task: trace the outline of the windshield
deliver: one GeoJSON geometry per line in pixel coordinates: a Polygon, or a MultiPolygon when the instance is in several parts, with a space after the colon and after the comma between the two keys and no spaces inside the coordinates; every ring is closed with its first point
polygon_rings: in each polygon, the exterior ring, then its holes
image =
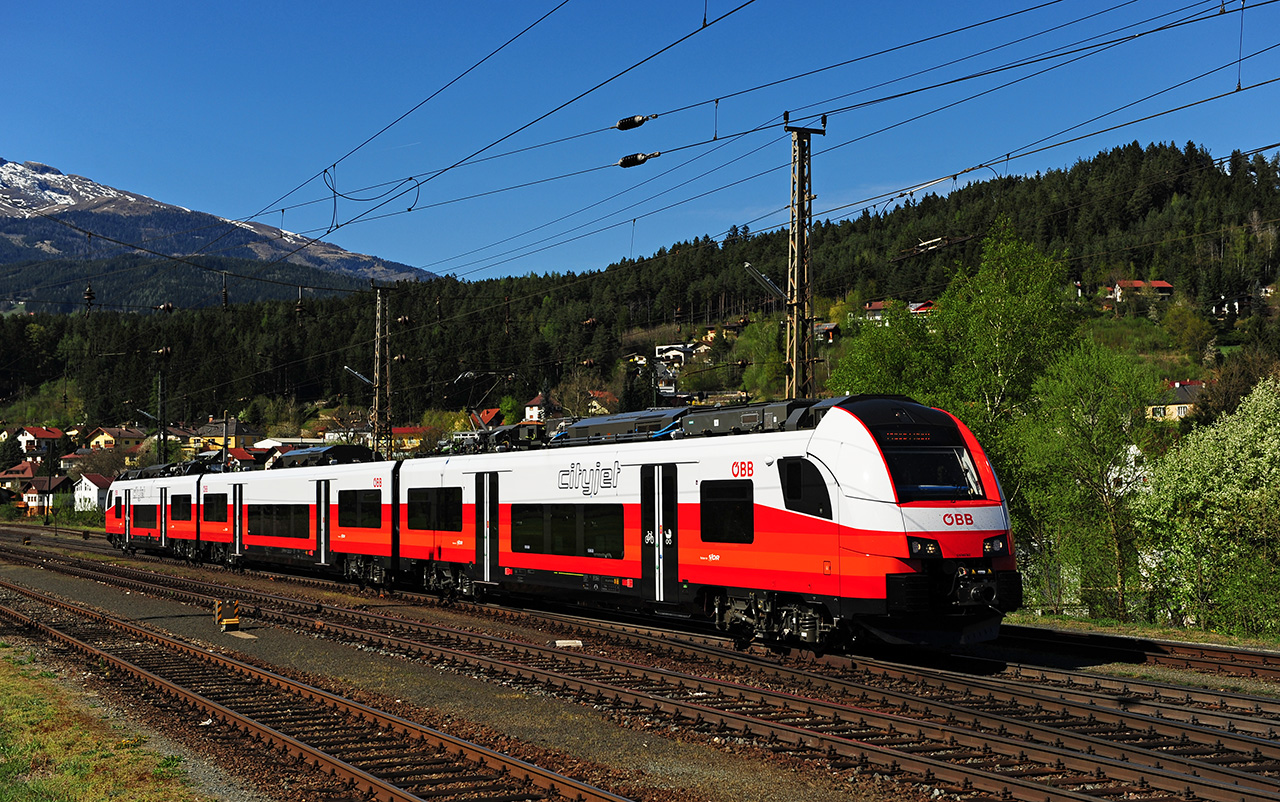
{"type": "Polygon", "coordinates": [[[981,482],[970,455],[965,447],[945,447],[885,450],[885,455],[899,502],[934,500],[970,500],[984,497],[981,482]]]}

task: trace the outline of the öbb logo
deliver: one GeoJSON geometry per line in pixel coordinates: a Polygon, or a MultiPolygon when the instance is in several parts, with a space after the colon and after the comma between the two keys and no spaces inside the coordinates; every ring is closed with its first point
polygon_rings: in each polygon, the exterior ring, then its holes
{"type": "Polygon", "coordinates": [[[945,513],[942,517],[942,523],[946,526],[973,526],[974,522],[972,514],[962,513],[945,513]]]}
{"type": "Polygon", "coordinates": [[[747,478],[753,476],[753,461],[736,461],[732,463],[731,473],[733,477],[747,478]]]}

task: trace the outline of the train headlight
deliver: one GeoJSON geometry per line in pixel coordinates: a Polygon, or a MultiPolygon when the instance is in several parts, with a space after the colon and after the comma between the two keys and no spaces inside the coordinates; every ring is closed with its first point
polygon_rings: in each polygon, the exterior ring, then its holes
{"type": "Polygon", "coordinates": [[[983,541],[983,552],[984,556],[997,557],[1009,555],[1009,547],[1007,535],[1003,534],[995,537],[988,538],[983,541]]]}
{"type": "Polygon", "coordinates": [[[908,536],[907,541],[909,557],[914,558],[937,558],[942,556],[941,548],[937,540],[908,536]]]}

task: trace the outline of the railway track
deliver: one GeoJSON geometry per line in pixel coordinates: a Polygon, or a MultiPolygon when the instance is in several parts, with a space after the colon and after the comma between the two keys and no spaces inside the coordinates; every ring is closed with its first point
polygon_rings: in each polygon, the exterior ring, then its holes
{"type": "MultiPolygon", "coordinates": [[[[1040,627],[1032,627],[1004,624],[997,645],[1024,652],[1031,658],[1048,653],[1073,656],[1081,665],[1115,663],[1155,665],[1213,675],[1241,677],[1280,683],[1280,651],[1254,650],[1208,644],[1109,635],[1040,627]]],[[[101,534],[65,529],[57,536],[51,536],[44,527],[0,525],[0,531],[15,539],[29,538],[38,546],[85,549],[114,556],[120,552],[107,543],[101,534]]],[[[276,580],[344,592],[353,591],[351,584],[318,578],[274,573],[266,573],[276,580]]],[[[450,602],[450,607],[511,620],[520,620],[526,613],[465,602],[450,602]]],[[[440,603],[439,597],[423,594],[398,592],[399,596],[430,607],[440,603]]],[[[180,561],[148,555],[134,555],[135,559],[175,564],[180,561]]],[[[728,639],[712,637],[705,642],[728,643],[728,639]]],[[[1053,676],[1055,672],[1045,670],[1044,677],[1053,676]]],[[[635,630],[653,629],[638,625],[635,630]]],[[[966,653],[964,660],[976,659],[966,653]]]]}
{"type": "Polygon", "coordinates": [[[515,802],[539,800],[579,800],[583,802],[622,802],[623,798],[486,748],[298,682],[75,605],[0,580],[0,616],[82,654],[85,660],[126,676],[158,693],[169,703],[199,710],[209,724],[217,723],[253,740],[254,746],[291,755],[371,799],[399,802],[466,800],[515,802]]]}
{"type": "MultiPolygon", "coordinates": [[[[693,650],[689,662],[704,662],[714,653],[718,670],[747,676],[750,682],[721,680],[493,638],[400,619],[165,577],[140,577],[130,569],[112,569],[122,575],[108,580],[153,593],[166,593],[201,605],[231,592],[253,606],[248,614],[405,654],[423,656],[515,685],[532,685],[614,707],[627,715],[649,715],[706,732],[735,733],[798,756],[827,759],[838,767],[864,767],[891,774],[908,773],[961,796],[1058,800],[1117,795],[1135,799],[1234,800],[1273,799],[1280,795],[1280,754],[1274,739],[1126,712],[1124,698],[1109,706],[1069,701],[1008,684],[997,689],[991,679],[916,670],[915,678],[863,668],[864,681],[780,666],[711,646],[671,645],[663,650],[693,650]]],[[[66,570],[101,579],[88,569],[65,566],[66,570]]],[[[648,640],[641,648],[656,651],[661,645],[648,640]]],[[[614,640],[608,651],[621,651],[622,640],[614,640]]],[[[1268,713],[1251,726],[1263,727],[1268,713]]]]}

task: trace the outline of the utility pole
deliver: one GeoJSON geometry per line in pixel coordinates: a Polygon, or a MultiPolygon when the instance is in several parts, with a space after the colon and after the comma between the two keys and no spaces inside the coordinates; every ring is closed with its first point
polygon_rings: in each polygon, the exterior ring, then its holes
{"type": "Polygon", "coordinates": [[[811,189],[810,136],[814,134],[825,135],[826,118],[824,114],[821,129],[786,126],[785,130],[792,134],[791,205],[787,299],[788,313],[786,335],[786,355],[787,363],[786,396],[792,399],[810,397],[814,392],[811,367],[812,359],[811,348],[813,311],[812,290],[809,279],[810,269],[810,251],[808,235],[812,221],[812,202],[815,198],[811,189]]]}
{"type": "Polygon", "coordinates": [[[373,432],[373,450],[390,459],[393,445],[389,420],[390,412],[390,369],[391,359],[389,343],[389,314],[384,314],[384,299],[381,287],[375,287],[375,344],[373,388],[374,394],[373,408],[371,413],[373,432]]]}
{"type": "Polygon", "coordinates": [[[384,425],[382,398],[382,376],[383,324],[382,293],[380,287],[375,287],[375,349],[373,390],[374,394],[372,418],[374,451],[383,453],[384,425]]]}

